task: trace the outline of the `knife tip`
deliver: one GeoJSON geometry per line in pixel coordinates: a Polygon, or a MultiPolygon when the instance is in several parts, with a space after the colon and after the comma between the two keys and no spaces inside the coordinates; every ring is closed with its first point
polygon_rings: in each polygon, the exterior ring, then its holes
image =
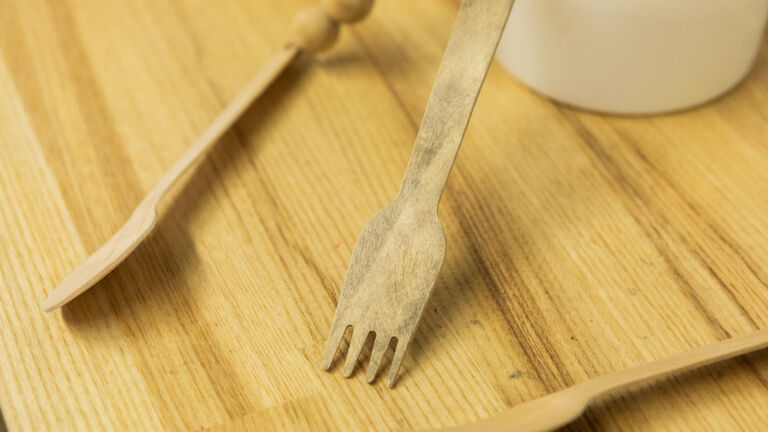
{"type": "Polygon", "coordinates": [[[51,312],[59,308],[59,305],[54,301],[50,298],[47,298],[42,304],[42,308],[44,312],[51,312]]]}

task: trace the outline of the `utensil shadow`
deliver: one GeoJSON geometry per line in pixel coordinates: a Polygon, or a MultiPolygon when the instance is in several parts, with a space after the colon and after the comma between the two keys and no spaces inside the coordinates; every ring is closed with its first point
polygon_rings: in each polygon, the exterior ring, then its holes
{"type": "MultiPolygon", "coordinates": [[[[744,380],[750,379],[757,381],[759,386],[767,387],[768,383],[760,371],[768,370],[768,351],[763,350],[720,362],[715,364],[677,374],[616,394],[607,395],[592,403],[581,416],[568,426],[562,428],[563,431],[608,431],[620,428],[622,420],[631,419],[637,429],[651,429],[662,428],[666,418],[657,414],[645,415],[643,411],[647,409],[649,413],[662,409],[677,412],[683,411],[686,406],[694,406],[698,403],[705,403],[706,399],[716,400],[717,397],[728,398],[728,386],[743,386],[744,380]],[[660,423],[655,425],[648,420],[655,420],[660,423]],[[749,378],[744,374],[752,374],[749,378]]],[[[746,430],[750,429],[749,423],[739,425],[746,430]]]]}
{"type": "MultiPolygon", "coordinates": [[[[502,253],[508,247],[503,236],[485,235],[479,221],[467,215],[474,211],[486,214],[497,214],[503,209],[494,207],[501,197],[487,183],[475,181],[467,171],[460,169],[454,175],[473,185],[471,190],[462,190],[465,186],[449,182],[444,200],[450,217],[441,217],[448,242],[447,255],[421,323],[417,329],[411,348],[412,355],[418,364],[431,355],[434,349],[442,345],[444,349],[450,349],[450,339],[473,332],[470,327],[482,324],[485,319],[481,305],[490,298],[499,303],[501,293],[517,289],[511,281],[499,276],[500,272],[493,271],[499,262],[506,262],[513,266],[512,257],[502,253]],[[488,253],[496,253],[494,260],[488,261],[488,253]]],[[[524,250],[530,242],[524,241],[514,246],[524,250]]],[[[516,225],[514,220],[508,220],[511,227],[516,225]]],[[[521,236],[527,236],[531,233],[519,232],[521,236]]],[[[491,220],[482,223],[493,224],[491,220]]],[[[523,251],[532,254],[536,251],[523,251]]]]}
{"type": "Polygon", "coordinates": [[[251,167],[248,160],[257,157],[259,146],[250,145],[260,129],[279,113],[290,98],[291,93],[311,62],[303,56],[284,71],[219,141],[194,173],[187,175],[165,200],[173,202],[159,210],[158,224],[153,231],[119,266],[85,293],[62,308],[63,319],[68,326],[75,328],[120,319],[126,313],[136,319],[143,314],[166,313],[186,294],[179,291],[193,289],[190,283],[192,273],[200,268],[200,258],[194,241],[185,229],[197,221],[200,215],[199,209],[208,206],[217,206],[214,197],[216,190],[225,188],[225,179],[251,167]]]}

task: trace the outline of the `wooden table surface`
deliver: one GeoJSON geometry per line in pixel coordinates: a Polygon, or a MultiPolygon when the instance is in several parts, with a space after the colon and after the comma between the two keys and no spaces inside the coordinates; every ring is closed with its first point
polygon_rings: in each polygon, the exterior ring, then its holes
{"type": "MultiPolygon", "coordinates": [[[[703,108],[669,116],[640,118],[608,117],[553,105],[493,65],[440,207],[449,250],[433,296],[394,390],[381,379],[369,386],[359,368],[351,379],[342,378],[338,361],[330,374],[320,370],[321,354],[353,245],[360,228],[397,190],[458,4],[457,0],[379,1],[370,19],[344,33],[332,52],[293,66],[243,118],[165,209],[157,231],[105,280],[61,311],[45,315],[39,305],[59,280],[115,231],[154,183],[285,38],[292,15],[309,0],[132,0],[3,0],[0,11],[0,407],[8,430],[195,430],[211,428],[265,430],[348,430],[429,428],[471,421],[596,376],[768,326],[768,47],[763,47],[755,70],[734,92],[703,108]]],[[[768,353],[758,353],[603,400],[572,426],[571,430],[756,430],[768,424],[768,353]]]]}

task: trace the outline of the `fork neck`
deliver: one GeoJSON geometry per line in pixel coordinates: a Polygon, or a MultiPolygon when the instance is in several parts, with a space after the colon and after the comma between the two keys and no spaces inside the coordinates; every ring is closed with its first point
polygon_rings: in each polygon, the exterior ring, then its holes
{"type": "Polygon", "coordinates": [[[450,136],[457,131],[441,130],[427,130],[422,126],[417,138],[397,197],[415,206],[427,210],[433,210],[437,208],[448,177],[459,149],[462,137],[450,136]]]}
{"type": "Polygon", "coordinates": [[[407,199],[423,202],[423,206],[436,208],[458,151],[480,90],[514,0],[465,0],[460,9],[436,77],[400,191],[400,195],[407,199]]]}

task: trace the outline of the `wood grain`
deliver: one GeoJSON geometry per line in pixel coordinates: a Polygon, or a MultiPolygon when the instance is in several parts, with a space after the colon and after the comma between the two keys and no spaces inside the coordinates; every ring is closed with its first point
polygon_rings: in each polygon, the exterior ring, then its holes
{"type": "Polygon", "coordinates": [[[172,187],[186,175],[199,165],[199,161],[206,157],[213,147],[237,120],[301,52],[297,46],[287,46],[276,53],[236,95],[206,129],[159,180],[151,190],[139,203],[123,226],[82,263],[61,281],[43,303],[43,309],[47,312],[55,310],[72,300],[95,284],[118,265],[146,238],[157,223],[157,210],[161,200],[170,192],[172,187]]]}
{"type": "Polygon", "coordinates": [[[595,399],[607,396],[620,390],[654,382],[672,374],[696,369],[742,355],[750,354],[768,348],[768,330],[760,330],[745,335],[730,338],[657,360],[641,364],[584,381],[570,387],[518,405],[475,423],[466,424],[446,429],[458,432],[491,432],[495,431],[542,432],[558,429],[578,418],[595,399]]]}
{"type": "MultiPolygon", "coordinates": [[[[0,334],[0,406],[9,431],[65,430],[312,429],[379,430],[441,427],[471,421],[601,375],[768,326],[768,49],[764,45],[754,72],[733,93],[701,109],[664,117],[614,118],[576,111],[550,103],[522,86],[495,64],[490,71],[439,209],[449,246],[445,263],[395,389],[323,372],[318,365],[354,240],[369,215],[395,197],[459,1],[378,2],[368,20],[341,34],[338,46],[316,60],[304,59],[287,71],[220,143],[172,206],[160,209],[162,221],[135,253],[95,288],[54,314],[43,314],[38,306],[52,286],[115,231],[164,172],[283,41],[294,13],[310,1],[205,1],[29,0],[0,6],[0,334]]],[[[768,355],[760,353],[680,376],[650,388],[627,392],[594,405],[569,430],[756,430],[768,423],[768,355]]]]}

